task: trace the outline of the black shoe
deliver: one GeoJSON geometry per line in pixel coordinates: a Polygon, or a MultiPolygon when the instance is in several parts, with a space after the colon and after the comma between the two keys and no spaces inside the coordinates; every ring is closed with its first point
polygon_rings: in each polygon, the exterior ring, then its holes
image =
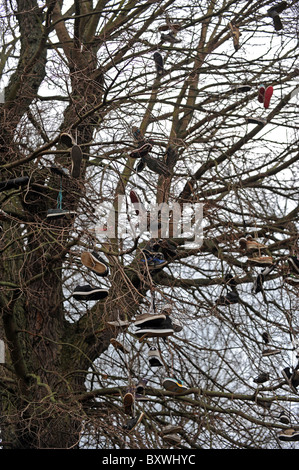
{"type": "Polygon", "coordinates": [[[225,275],[225,284],[230,287],[233,288],[237,286],[237,283],[233,275],[229,273],[225,275]]]}
{"type": "Polygon", "coordinates": [[[164,72],[164,67],[162,55],[158,52],[155,52],[153,57],[154,57],[155,64],[157,73],[158,76],[162,76],[164,72]]]}
{"type": "Polygon", "coordinates": [[[283,423],[284,424],[290,424],[290,420],[288,415],[283,411],[282,411],[279,416],[279,421],[283,423]]]}
{"type": "Polygon", "coordinates": [[[156,326],[152,326],[144,327],[138,329],[135,334],[137,337],[141,337],[145,335],[149,337],[163,337],[171,335],[174,333],[174,329],[172,323],[172,322],[169,316],[166,316],[165,320],[161,320],[160,324],[156,326]]]}
{"type": "Polygon", "coordinates": [[[123,429],[130,431],[132,431],[142,420],[144,416],[144,412],[140,413],[139,417],[135,417],[129,420],[123,427],[123,429]]]}
{"type": "Polygon", "coordinates": [[[109,292],[107,289],[99,288],[94,288],[89,285],[85,285],[83,286],[78,286],[74,289],[73,296],[76,300],[85,300],[89,301],[96,300],[101,300],[107,297],[109,292]]]}
{"type": "Polygon", "coordinates": [[[293,429],[285,429],[287,430],[283,430],[278,436],[278,439],[282,441],[298,441],[299,439],[299,431],[297,431],[293,429]]]}
{"type": "Polygon", "coordinates": [[[145,144],[138,148],[132,151],[129,156],[132,158],[141,158],[145,156],[149,153],[152,148],[152,144],[148,143],[145,143],[145,144]]]}
{"type": "Polygon", "coordinates": [[[68,170],[65,168],[53,165],[52,165],[50,169],[52,173],[57,175],[61,177],[68,177],[69,175],[68,170]]]}
{"type": "Polygon", "coordinates": [[[229,305],[239,303],[240,298],[239,297],[238,293],[231,291],[225,296],[220,296],[216,303],[219,305],[229,305]]]}
{"type": "Polygon", "coordinates": [[[263,372],[261,373],[255,378],[253,380],[255,383],[260,384],[267,382],[269,379],[269,373],[263,372]]]}
{"type": "Polygon", "coordinates": [[[27,185],[29,181],[29,177],[16,177],[18,178],[11,179],[6,181],[0,182],[0,191],[5,191],[11,189],[17,189],[21,186],[27,185]]]}
{"type": "Polygon", "coordinates": [[[263,118],[254,118],[250,117],[252,118],[247,118],[247,122],[250,124],[255,124],[263,126],[267,124],[267,120],[263,118]]]}
{"type": "Polygon", "coordinates": [[[295,256],[291,256],[288,258],[288,262],[291,268],[295,273],[299,274],[299,261],[297,257],[295,256]]]}
{"type": "Polygon", "coordinates": [[[265,278],[263,274],[261,272],[257,277],[254,282],[253,289],[253,290],[256,294],[263,291],[263,284],[265,280],[265,278]]]}
{"type": "Polygon", "coordinates": [[[145,168],[146,166],[146,162],[142,159],[141,159],[136,166],[136,171],[137,173],[141,173],[145,168]]]}
{"type": "Polygon", "coordinates": [[[240,92],[241,93],[250,91],[252,87],[251,86],[246,84],[247,85],[242,85],[237,87],[236,90],[236,92],[240,92]]]}
{"type": "Polygon", "coordinates": [[[78,178],[80,177],[81,167],[82,156],[82,152],[81,148],[77,145],[73,145],[71,151],[72,165],[71,172],[71,176],[74,178],[78,178]]]}
{"type": "Polygon", "coordinates": [[[279,14],[280,13],[286,9],[288,5],[287,2],[282,2],[274,6],[269,9],[268,10],[268,15],[273,19],[274,27],[276,31],[279,31],[283,29],[283,27],[279,14]]]}
{"type": "Polygon", "coordinates": [[[144,328],[151,327],[159,327],[164,320],[165,322],[166,316],[167,315],[161,314],[140,314],[142,315],[138,315],[134,323],[135,325],[136,326],[144,328]]]}
{"type": "Polygon", "coordinates": [[[69,148],[73,146],[75,143],[74,139],[73,138],[70,134],[66,133],[62,133],[60,136],[60,142],[65,145],[69,148]]]}

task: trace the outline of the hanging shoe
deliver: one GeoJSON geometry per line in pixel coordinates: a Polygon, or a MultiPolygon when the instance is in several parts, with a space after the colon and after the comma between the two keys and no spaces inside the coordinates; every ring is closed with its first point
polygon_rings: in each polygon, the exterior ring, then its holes
{"type": "Polygon", "coordinates": [[[258,257],[248,258],[248,263],[253,265],[256,266],[269,266],[273,264],[273,257],[263,256],[258,257]]]}
{"type": "Polygon", "coordinates": [[[283,411],[282,411],[279,416],[278,420],[284,424],[290,424],[290,419],[287,413],[283,411]]]}
{"type": "Polygon", "coordinates": [[[149,337],[164,337],[175,334],[174,333],[174,329],[170,317],[166,317],[166,319],[165,320],[161,320],[159,324],[155,326],[151,325],[152,326],[144,326],[138,329],[135,333],[136,336],[140,338],[144,336],[149,337]]]}
{"type": "Polygon", "coordinates": [[[284,279],[284,283],[286,283],[293,286],[299,287],[299,275],[290,274],[290,275],[285,278],[284,279]]]}
{"type": "Polygon", "coordinates": [[[154,347],[150,347],[149,351],[148,352],[148,358],[150,366],[151,367],[159,367],[163,366],[161,355],[158,349],[154,347]]]}
{"type": "Polygon", "coordinates": [[[68,177],[69,175],[69,173],[67,169],[59,166],[52,165],[50,168],[50,171],[54,174],[55,174],[61,177],[68,177]]]}
{"type": "Polygon", "coordinates": [[[270,340],[270,336],[269,336],[268,332],[263,332],[262,335],[263,340],[265,344],[268,344],[270,340]]]}
{"type": "Polygon", "coordinates": [[[157,76],[162,76],[164,73],[164,67],[163,58],[162,56],[159,52],[155,52],[153,58],[154,56],[154,60],[156,68],[157,76]]]}
{"type": "Polygon", "coordinates": [[[166,318],[167,317],[163,314],[141,314],[136,317],[136,318],[134,322],[134,325],[140,327],[158,327],[166,318]]]}
{"type": "Polygon", "coordinates": [[[218,300],[217,299],[216,304],[221,305],[229,305],[239,303],[240,299],[240,298],[237,292],[231,291],[225,296],[220,296],[218,300]]]}
{"type": "Polygon", "coordinates": [[[279,16],[279,13],[283,12],[288,6],[287,2],[283,1],[285,2],[280,2],[280,3],[268,9],[268,16],[273,19],[273,21],[274,27],[276,31],[279,31],[283,29],[283,26],[281,20],[279,16]]]}
{"type": "Polygon", "coordinates": [[[273,349],[267,348],[269,349],[264,349],[262,352],[262,356],[269,356],[276,355],[282,352],[280,351],[282,350],[277,349],[273,349]]]}
{"type": "Polygon", "coordinates": [[[69,148],[75,145],[75,141],[71,135],[67,133],[62,133],[60,136],[60,143],[64,144],[65,145],[69,148]]]}
{"type": "Polygon", "coordinates": [[[263,372],[261,372],[257,377],[253,379],[253,383],[254,382],[258,384],[261,384],[267,382],[269,379],[269,373],[263,372]]]}
{"type": "Polygon", "coordinates": [[[112,321],[108,321],[107,324],[108,324],[115,327],[122,327],[126,328],[126,327],[130,326],[131,322],[122,320],[118,319],[120,320],[112,321]]]}
{"type": "Polygon", "coordinates": [[[121,351],[126,354],[130,353],[129,352],[129,350],[119,341],[115,338],[111,338],[110,341],[110,342],[114,347],[116,349],[121,351]]]}
{"type": "Polygon", "coordinates": [[[172,32],[168,32],[170,33],[164,34],[162,32],[161,37],[161,41],[169,42],[173,44],[181,42],[181,40],[177,39],[172,32]]]}
{"type": "Polygon", "coordinates": [[[95,301],[104,299],[108,296],[109,292],[107,289],[90,287],[92,286],[89,285],[85,285],[81,286],[78,286],[74,289],[73,296],[76,300],[95,301]]]}
{"type": "Polygon", "coordinates": [[[289,442],[298,441],[299,439],[299,431],[297,431],[291,428],[292,429],[287,429],[278,434],[278,439],[282,441],[291,441],[289,442]]]}
{"type": "Polygon", "coordinates": [[[180,393],[184,391],[188,390],[188,388],[183,382],[183,381],[170,377],[172,378],[165,378],[162,385],[163,385],[166,390],[177,393],[180,393]]]}
{"type": "Polygon", "coordinates": [[[250,124],[254,124],[262,126],[265,126],[267,124],[267,120],[264,118],[257,118],[249,117],[251,118],[246,118],[246,121],[250,124]]]}
{"type": "Polygon", "coordinates": [[[16,178],[0,182],[0,192],[12,189],[19,189],[19,187],[27,185],[29,181],[29,177],[18,177],[16,178]]]}
{"type": "Polygon", "coordinates": [[[71,172],[71,176],[74,178],[79,178],[80,176],[81,168],[82,156],[82,152],[81,148],[77,145],[73,145],[71,149],[71,155],[72,163],[71,172]]]}
{"type": "Polygon", "coordinates": [[[231,35],[233,39],[233,43],[235,51],[238,51],[240,47],[239,43],[239,39],[241,35],[241,34],[238,27],[231,22],[229,23],[230,31],[231,35]]]}
{"type": "Polygon", "coordinates": [[[132,151],[129,155],[130,157],[135,159],[137,158],[141,158],[145,156],[149,153],[152,148],[152,144],[148,142],[142,145],[138,148],[132,151]]]}
{"type": "Polygon", "coordinates": [[[249,236],[246,238],[243,237],[239,239],[239,244],[242,249],[246,251],[255,251],[261,249],[265,249],[268,247],[263,244],[253,239],[253,237],[249,236]]]}
{"type": "Polygon", "coordinates": [[[299,274],[299,260],[297,256],[290,256],[288,259],[288,263],[293,272],[299,274]]]}
{"type": "Polygon", "coordinates": [[[100,256],[94,251],[90,252],[83,252],[81,255],[81,260],[82,264],[89,268],[92,271],[98,275],[103,277],[108,275],[109,273],[109,269],[108,265],[101,256],[100,256]]]}
{"type": "Polygon", "coordinates": [[[129,389],[124,396],[123,399],[124,410],[125,414],[127,414],[133,416],[134,412],[133,410],[134,400],[134,394],[132,393],[132,389],[129,389]]]}
{"type": "Polygon", "coordinates": [[[142,263],[147,264],[150,270],[161,269],[167,265],[168,263],[165,259],[163,254],[161,253],[154,253],[146,255],[146,257],[142,259],[141,260],[142,263]]]}
{"type": "Polygon", "coordinates": [[[251,90],[252,86],[247,84],[243,84],[245,85],[238,86],[236,89],[236,92],[245,93],[249,92],[251,90]]]}
{"type": "Polygon", "coordinates": [[[74,217],[76,214],[76,212],[69,210],[57,208],[55,209],[49,209],[47,212],[47,218],[50,219],[57,219],[65,217],[70,218],[70,217],[74,217]]]}
{"type": "Polygon", "coordinates": [[[259,85],[258,92],[258,100],[260,103],[264,103],[264,101],[265,89],[266,89],[264,85],[259,85]]]}
{"type": "Polygon", "coordinates": [[[272,86],[268,86],[265,91],[264,100],[264,108],[267,109],[269,108],[270,100],[273,94],[273,88],[272,86]]]}
{"type": "Polygon", "coordinates": [[[181,440],[181,437],[174,434],[167,434],[162,436],[163,440],[164,440],[168,443],[172,445],[175,445],[180,444],[181,440]]]}
{"type": "Polygon", "coordinates": [[[174,425],[171,424],[164,426],[161,431],[161,434],[164,435],[178,432],[182,431],[183,428],[179,425],[174,425]]]}
{"type": "Polygon", "coordinates": [[[145,413],[141,412],[138,417],[135,417],[129,420],[123,427],[123,429],[130,431],[134,430],[138,424],[140,424],[144,416],[144,414],[145,413]]]}
{"type": "Polygon", "coordinates": [[[136,392],[141,395],[145,393],[145,388],[148,381],[147,379],[143,378],[142,380],[141,378],[136,386],[136,392]]]}

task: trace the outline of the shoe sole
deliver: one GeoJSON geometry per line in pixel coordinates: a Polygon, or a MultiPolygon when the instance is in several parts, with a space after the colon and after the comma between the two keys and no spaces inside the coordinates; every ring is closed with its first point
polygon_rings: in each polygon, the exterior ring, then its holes
{"type": "Polygon", "coordinates": [[[71,153],[72,163],[71,176],[74,178],[79,178],[80,176],[81,170],[82,152],[80,147],[76,145],[75,144],[72,148],[71,153]]]}
{"type": "Polygon", "coordinates": [[[73,294],[73,297],[77,300],[101,300],[107,297],[108,295],[108,290],[104,289],[99,289],[95,290],[91,291],[93,292],[87,293],[83,291],[75,291],[77,292],[73,294]]]}
{"type": "Polygon", "coordinates": [[[171,335],[175,332],[174,331],[173,329],[159,329],[161,330],[156,329],[152,329],[148,328],[149,329],[143,329],[136,332],[135,335],[138,337],[147,336],[162,337],[171,335]]]}

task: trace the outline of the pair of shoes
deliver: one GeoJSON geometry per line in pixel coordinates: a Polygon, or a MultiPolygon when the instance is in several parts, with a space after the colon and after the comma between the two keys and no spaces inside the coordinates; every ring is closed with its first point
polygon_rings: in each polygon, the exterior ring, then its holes
{"type": "Polygon", "coordinates": [[[253,379],[253,383],[254,382],[258,384],[261,384],[267,382],[269,379],[269,373],[263,372],[261,372],[257,377],[253,379]]]}
{"type": "Polygon", "coordinates": [[[239,239],[239,244],[242,250],[249,251],[256,251],[260,249],[263,249],[268,248],[263,244],[259,243],[258,241],[254,240],[252,236],[248,236],[247,238],[243,237],[239,239]]]}
{"type": "Polygon", "coordinates": [[[146,250],[143,250],[145,257],[141,259],[141,262],[148,266],[149,270],[161,269],[169,263],[165,260],[163,253],[155,253],[153,252],[151,253],[146,250]]]}
{"type": "Polygon", "coordinates": [[[162,55],[158,52],[155,52],[153,56],[156,68],[157,75],[158,77],[163,75],[164,73],[164,64],[162,55]]]}
{"type": "Polygon", "coordinates": [[[188,388],[182,381],[172,377],[163,379],[163,385],[166,390],[177,393],[180,393],[189,389],[188,388]]]}
{"type": "Polygon", "coordinates": [[[109,267],[108,265],[103,258],[94,251],[90,252],[83,252],[81,255],[81,260],[82,264],[98,275],[104,277],[108,275],[109,273],[109,267]]]}
{"type": "Polygon", "coordinates": [[[150,347],[148,354],[148,358],[150,366],[151,367],[159,367],[163,366],[163,364],[160,352],[159,351],[156,347],[150,347]]]}
{"type": "Polygon", "coordinates": [[[105,299],[108,295],[109,291],[107,289],[96,287],[91,287],[91,286],[87,284],[88,285],[78,286],[74,289],[72,296],[77,300],[95,301],[105,299]]]}
{"type": "Polygon", "coordinates": [[[273,86],[271,86],[265,87],[264,85],[260,85],[259,87],[258,94],[258,101],[261,103],[263,103],[265,109],[268,109],[270,104],[270,101],[274,91],[273,86]]]}
{"type": "Polygon", "coordinates": [[[29,182],[29,177],[18,177],[16,178],[0,182],[0,192],[12,189],[18,189],[19,187],[27,185],[29,182]]]}
{"type": "Polygon", "coordinates": [[[216,302],[217,305],[229,305],[239,303],[240,299],[238,293],[233,291],[229,291],[226,296],[220,296],[216,302]]]}
{"type": "Polygon", "coordinates": [[[287,2],[284,1],[268,9],[268,16],[272,18],[273,20],[274,27],[276,31],[279,31],[283,29],[283,26],[281,20],[279,16],[279,13],[283,12],[288,6],[287,2]]]}
{"type": "Polygon", "coordinates": [[[123,429],[130,431],[134,430],[136,427],[142,420],[144,416],[144,414],[145,413],[141,412],[138,417],[134,417],[127,422],[123,427],[123,429]]]}
{"type": "Polygon", "coordinates": [[[278,434],[278,439],[282,441],[291,441],[291,442],[295,441],[299,441],[299,431],[293,430],[295,429],[290,428],[290,429],[283,430],[282,432],[278,434]]]}
{"type": "Polygon", "coordinates": [[[171,318],[168,316],[160,314],[159,315],[153,314],[146,314],[140,319],[141,314],[135,321],[135,324],[138,328],[136,332],[136,336],[140,338],[144,336],[151,337],[164,337],[174,334],[174,329],[171,318]]]}

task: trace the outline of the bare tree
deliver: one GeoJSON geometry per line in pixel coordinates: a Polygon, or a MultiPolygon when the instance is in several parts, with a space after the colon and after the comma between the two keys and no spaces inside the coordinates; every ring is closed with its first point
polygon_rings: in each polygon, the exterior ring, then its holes
{"type": "Polygon", "coordinates": [[[0,368],[2,448],[45,448],[152,449],[173,447],[188,449],[213,448],[275,448],[296,446],[298,428],[297,403],[298,271],[298,1],[283,2],[261,1],[97,0],[5,0],[1,7],[1,73],[3,90],[0,108],[1,196],[1,343],[6,349],[0,368]],[[156,234],[139,228],[151,216],[153,204],[190,208],[203,207],[201,244],[174,233],[174,214],[170,213],[172,231],[161,235],[161,220],[156,234]],[[161,314],[170,304],[171,335],[140,334],[136,322],[140,314],[161,314]],[[145,390],[135,396],[132,408],[126,409],[125,393],[146,378],[145,390]],[[177,426],[174,436],[162,435],[168,423],[177,426]],[[160,365],[155,367],[149,358],[153,348],[160,365]],[[168,377],[178,386],[174,391],[164,385],[168,377]],[[121,233],[120,215],[131,229],[121,233]],[[134,418],[141,420],[132,430],[129,423],[134,418]],[[119,200],[125,201],[125,210],[120,214],[119,200]],[[115,221],[117,233],[109,232],[115,221]]]}

